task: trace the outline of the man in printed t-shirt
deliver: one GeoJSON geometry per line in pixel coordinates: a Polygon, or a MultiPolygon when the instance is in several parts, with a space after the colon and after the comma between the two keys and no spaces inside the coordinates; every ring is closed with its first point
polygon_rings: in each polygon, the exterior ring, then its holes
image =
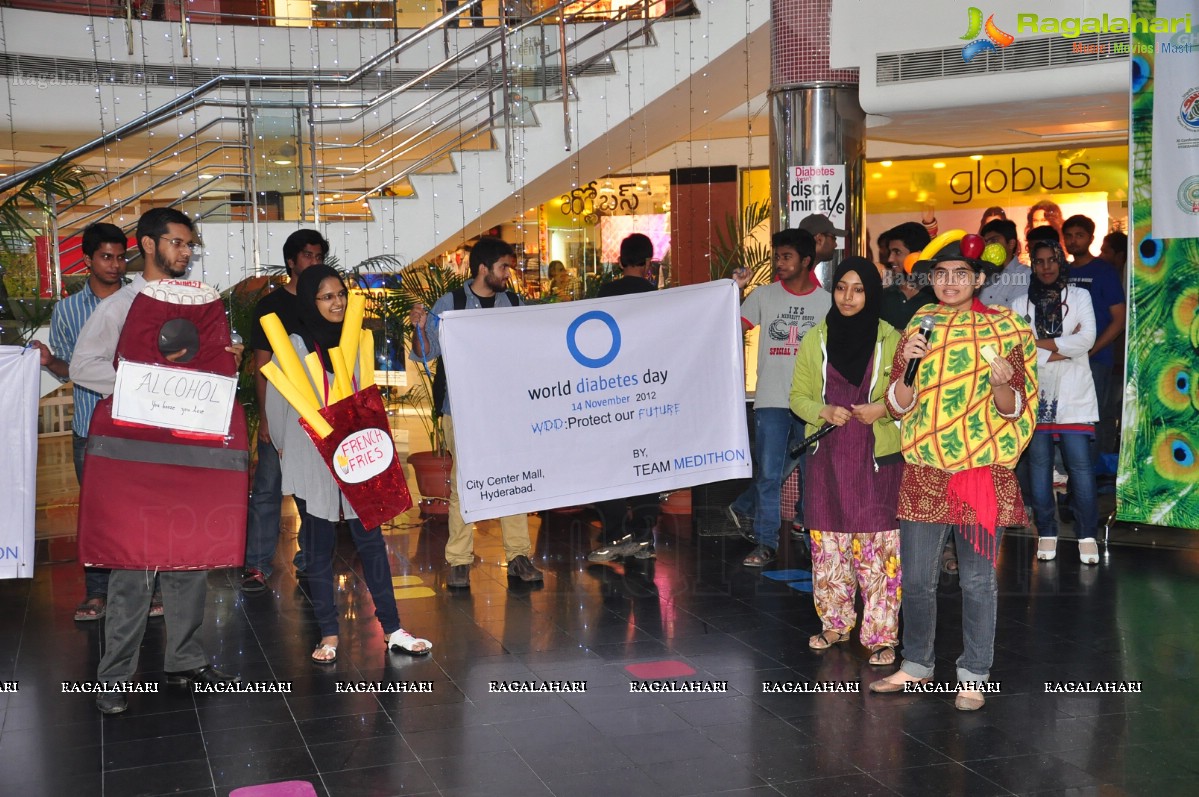
{"type": "MultiPolygon", "coordinates": [[[[775,559],[781,520],[780,499],[782,482],[796,464],[789,456],[790,448],[803,437],[803,424],[789,410],[789,396],[795,356],[804,335],[825,316],[831,305],[831,297],[811,272],[815,255],[815,242],[812,234],[800,229],[778,231],[772,238],[775,270],[778,281],[755,289],[742,303],[742,322],[745,330],[760,326],[755,404],[755,471],[753,485],[727,509],[733,524],[758,544],[743,562],[746,566],[763,567],[775,559]]],[[[743,289],[749,280],[749,273],[741,268],[732,277],[743,289]]]]}

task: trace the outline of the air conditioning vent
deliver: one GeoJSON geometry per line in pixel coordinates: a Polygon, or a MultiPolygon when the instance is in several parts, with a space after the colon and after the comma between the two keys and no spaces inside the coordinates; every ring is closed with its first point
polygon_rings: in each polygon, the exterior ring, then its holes
{"type": "Polygon", "coordinates": [[[876,58],[876,84],[881,85],[962,77],[981,74],[1032,71],[1086,65],[1101,61],[1129,59],[1129,34],[1107,33],[1093,33],[1071,39],[1055,36],[1020,38],[1007,48],[982,53],[968,63],[963,60],[961,48],[953,47],[878,54],[876,58]]]}

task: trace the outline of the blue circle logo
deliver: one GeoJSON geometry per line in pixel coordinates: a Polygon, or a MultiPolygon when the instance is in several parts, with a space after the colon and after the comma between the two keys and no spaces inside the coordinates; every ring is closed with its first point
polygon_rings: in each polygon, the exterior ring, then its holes
{"type": "Polygon", "coordinates": [[[576,318],[569,326],[566,335],[566,341],[568,350],[573,358],[582,365],[589,368],[601,368],[611,363],[619,353],[621,345],[621,335],[619,327],[613,317],[608,313],[596,310],[584,313],[576,318]],[[576,339],[579,328],[585,323],[593,320],[597,320],[603,323],[610,331],[612,340],[610,349],[603,356],[596,358],[588,357],[579,350],[576,339]]]}

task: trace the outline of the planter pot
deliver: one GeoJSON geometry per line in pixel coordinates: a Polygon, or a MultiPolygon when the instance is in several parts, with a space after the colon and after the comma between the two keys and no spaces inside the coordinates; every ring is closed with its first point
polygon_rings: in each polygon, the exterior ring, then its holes
{"type": "Polygon", "coordinates": [[[450,493],[450,474],[452,463],[452,456],[448,453],[429,452],[409,453],[408,462],[412,467],[416,478],[417,488],[421,496],[419,504],[423,515],[444,515],[448,513],[448,500],[450,493]]]}

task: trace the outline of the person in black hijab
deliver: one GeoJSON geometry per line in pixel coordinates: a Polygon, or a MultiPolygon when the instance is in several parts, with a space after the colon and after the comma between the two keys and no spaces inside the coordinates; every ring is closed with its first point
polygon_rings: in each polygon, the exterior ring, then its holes
{"type": "MultiPolygon", "coordinates": [[[[336,523],[344,517],[361,561],[363,578],[374,602],[376,617],[382,627],[386,650],[419,655],[428,654],[432,646],[427,640],[417,638],[402,629],[393,591],[388,551],[379,527],[366,529],[344,497],[316,446],[298,423],[298,414],[271,384],[267,394],[267,413],[281,458],[283,493],[293,495],[302,518],[302,548],[307,559],[308,592],[321,637],[310,658],[319,665],[336,662],[339,637],[336,599],[333,580],[333,560],[336,544],[336,523]]],[[[337,271],[323,264],[307,267],[299,277],[296,295],[299,324],[290,341],[302,361],[310,352],[318,353],[326,374],[313,380],[312,386],[324,406],[330,404],[330,387],[333,381],[330,350],[338,346],[349,293],[337,271]]]]}
{"type": "Polygon", "coordinates": [[[813,435],[822,425],[839,427],[810,447],[804,499],[811,536],[814,602],[824,630],[808,639],[810,648],[820,650],[848,641],[856,620],[855,591],[860,589],[864,604],[860,635],[861,643],[872,651],[869,662],[874,665],[894,664],[897,645],[900,577],[899,552],[898,492],[902,471],[899,428],[883,403],[900,333],[880,317],[883,288],[877,266],[864,258],[848,257],[833,275],[833,303],[825,319],[805,337],[796,360],[790,399],[791,411],[808,421],[806,434],[813,435]]]}

